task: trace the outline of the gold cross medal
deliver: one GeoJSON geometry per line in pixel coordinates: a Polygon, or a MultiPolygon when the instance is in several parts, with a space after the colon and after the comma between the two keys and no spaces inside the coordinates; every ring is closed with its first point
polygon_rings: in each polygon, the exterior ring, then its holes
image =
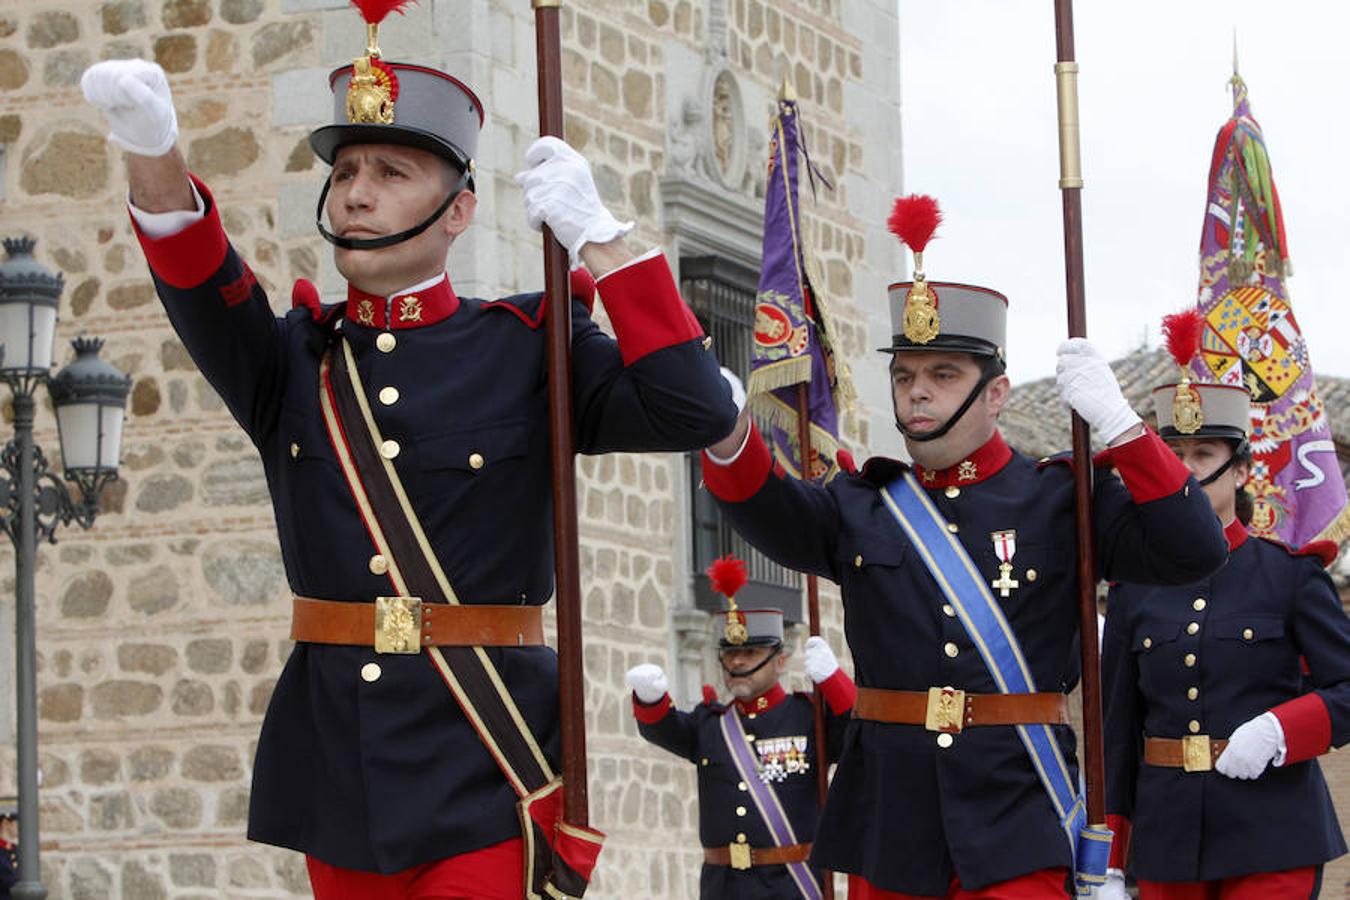
{"type": "Polygon", "coordinates": [[[1016,533],[1014,529],[992,532],[991,537],[996,555],[1000,558],[999,577],[991,582],[991,586],[997,590],[1002,598],[1008,598],[1012,589],[1019,587],[1019,582],[1011,577],[1013,569],[1012,561],[1016,548],[1016,533]]]}

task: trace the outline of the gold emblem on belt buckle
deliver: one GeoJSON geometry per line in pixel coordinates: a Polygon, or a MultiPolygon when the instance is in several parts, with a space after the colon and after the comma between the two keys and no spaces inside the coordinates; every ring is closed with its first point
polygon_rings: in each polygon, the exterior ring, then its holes
{"type": "Polygon", "coordinates": [[[733,843],[729,845],[730,863],[730,868],[738,870],[749,870],[752,866],[752,858],[751,849],[749,845],[745,843],[733,843]]]}
{"type": "Polygon", "coordinates": [[[965,691],[946,686],[929,688],[925,724],[925,728],[930,731],[956,733],[961,732],[964,725],[965,691]]]}
{"type": "Polygon", "coordinates": [[[1183,769],[1187,772],[1204,772],[1211,771],[1213,767],[1210,738],[1207,734],[1185,736],[1181,739],[1182,745],[1183,769]]]}
{"type": "Polygon", "coordinates": [[[416,597],[394,596],[395,597],[376,597],[374,640],[374,651],[383,654],[417,654],[421,651],[422,612],[422,600],[416,597]]]}

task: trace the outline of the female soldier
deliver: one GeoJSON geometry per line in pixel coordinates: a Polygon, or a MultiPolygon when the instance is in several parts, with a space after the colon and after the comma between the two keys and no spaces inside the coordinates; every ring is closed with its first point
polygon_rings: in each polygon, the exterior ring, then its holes
{"type": "Polygon", "coordinates": [[[1140,900],[1274,900],[1317,897],[1323,864],[1347,851],[1317,757],[1350,738],[1350,623],[1323,567],[1335,557],[1335,545],[1324,541],[1299,550],[1247,534],[1252,502],[1243,489],[1252,462],[1247,437],[1249,396],[1246,389],[1188,382],[1156,388],[1154,395],[1160,434],[1203,486],[1229,538],[1230,560],[1213,577],[1186,587],[1113,586],[1109,600],[1103,652],[1108,818],[1116,833],[1107,883],[1097,891],[1099,900],[1126,898],[1122,871],[1131,833],[1140,900]]]}

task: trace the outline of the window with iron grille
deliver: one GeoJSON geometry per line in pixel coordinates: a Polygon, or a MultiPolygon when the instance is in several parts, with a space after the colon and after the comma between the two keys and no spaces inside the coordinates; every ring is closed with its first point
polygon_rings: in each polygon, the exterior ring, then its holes
{"type": "MultiPolygon", "coordinates": [[[[774,563],[750,545],[726,522],[709,492],[701,487],[693,491],[691,518],[695,602],[698,608],[715,612],[725,609],[725,599],[711,590],[705,570],[716,558],[730,553],[746,561],[749,581],[736,596],[741,608],[781,608],[788,622],[802,621],[801,575],[774,563]]],[[[755,270],[736,262],[717,256],[699,256],[680,259],[681,291],[706,332],[714,341],[713,347],[721,363],[747,382],[749,377],[758,276],[755,270]]],[[[699,454],[690,454],[691,484],[702,484],[699,454]]]]}

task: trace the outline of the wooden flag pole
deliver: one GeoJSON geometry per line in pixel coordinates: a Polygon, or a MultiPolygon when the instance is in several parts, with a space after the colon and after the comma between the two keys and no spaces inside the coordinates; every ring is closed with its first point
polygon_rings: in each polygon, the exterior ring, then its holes
{"type": "MultiPolygon", "coordinates": [[[[823,807],[828,788],[828,768],[829,764],[825,699],[820,687],[813,685],[814,725],[816,756],[815,762],[819,801],[823,807]]],[[[810,464],[813,457],[810,427],[809,382],[802,382],[797,385],[797,408],[799,443],[799,473],[802,480],[810,480],[810,464]]],[[[815,636],[821,634],[818,581],[814,574],[806,574],[808,625],[810,635],[815,636]]],[[[822,870],[822,896],[828,900],[834,900],[833,874],[827,870],[822,870]]]]}
{"type": "MultiPolygon", "coordinates": [[[[1080,636],[1084,749],[1083,774],[1085,782],[1087,824],[1105,825],[1104,760],[1095,570],[1092,533],[1092,462],[1089,426],[1076,412],[1072,416],[1072,445],[1075,473],[1076,536],[1080,608],[1080,636]]],[[[1067,300],[1069,337],[1086,337],[1086,328],[1081,201],[1082,188],[1077,89],[1078,66],[1074,58],[1072,0],[1055,0],[1059,139],[1067,300]]]]}
{"type": "MultiPolygon", "coordinates": [[[[564,820],[573,826],[589,825],[580,594],[580,574],[576,504],[575,445],[571,403],[571,311],[568,254],[545,225],[543,229],[548,381],[552,475],[559,686],[559,712],[561,728],[564,820]]],[[[560,0],[531,0],[535,15],[539,124],[540,136],[563,137],[563,113],[559,14],[560,0]]]]}

